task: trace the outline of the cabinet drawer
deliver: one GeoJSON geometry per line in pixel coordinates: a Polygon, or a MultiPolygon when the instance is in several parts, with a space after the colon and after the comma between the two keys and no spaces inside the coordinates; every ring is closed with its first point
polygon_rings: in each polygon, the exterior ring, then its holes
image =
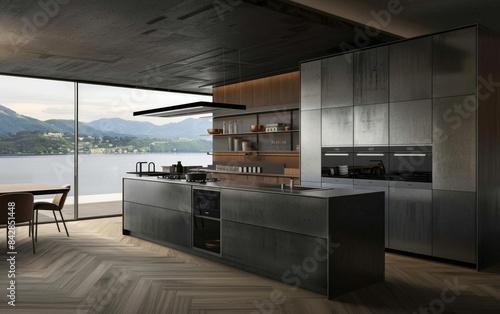
{"type": "Polygon", "coordinates": [[[376,180],[358,179],[353,179],[354,188],[356,188],[356,185],[373,186],[388,187],[389,185],[389,181],[383,180],[376,180]]]}
{"type": "Polygon", "coordinates": [[[390,187],[399,188],[403,188],[422,189],[432,189],[432,183],[424,182],[414,182],[396,181],[389,181],[389,185],[390,187]]]}

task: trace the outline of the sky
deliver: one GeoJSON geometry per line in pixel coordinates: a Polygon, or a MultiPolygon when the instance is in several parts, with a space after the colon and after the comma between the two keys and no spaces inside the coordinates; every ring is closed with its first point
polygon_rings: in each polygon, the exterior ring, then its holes
{"type": "MultiPolygon", "coordinates": [[[[102,118],[119,118],[136,121],[147,121],[158,125],[180,121],[187,118],[134,117],[132,112],[142,110],[163,107],[197,101],[212,101],[212,96],[202,96],[187,94],[151,91],[129,88],[124,88],[87,84],[79,84],[79,121],[88,122],[102,118]]],[[[74,83],[69,82],[35,79],[0,75],[0,104],[21,114],[44,121],[50,119],[74,119],[74,83]]]]}

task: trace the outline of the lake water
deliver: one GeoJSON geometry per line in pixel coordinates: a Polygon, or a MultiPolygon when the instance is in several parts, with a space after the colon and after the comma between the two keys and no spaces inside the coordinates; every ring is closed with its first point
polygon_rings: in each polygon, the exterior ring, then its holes
{"type": "MultiPolygon", "coordinates": [[[[79,170],[79,197],[90,196],[96,196],[115,195],[121,195],[122,189],[122,178],[134,176],[126,174],[127,171],[135,171],[136,162],[154,162],[156,166],[156,171],[162,171],[161,166],[169,166],[181,161],[184,166],[192,166],[197,165],[206,166],[212,163],[212,156],[205,153],[159,153],[157,154],[122,154],[110,155],[104,154],[80,155],[78,164],[79,170]]],[[[60,185],[67,184],[74,185],[74,155],[53,155],[49,156],[0,156],[0,184],[37,182],[60,185]]]]}

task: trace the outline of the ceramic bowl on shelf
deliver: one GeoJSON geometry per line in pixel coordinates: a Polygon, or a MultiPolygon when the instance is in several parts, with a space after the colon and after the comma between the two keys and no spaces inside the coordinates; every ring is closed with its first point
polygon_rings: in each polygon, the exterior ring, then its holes
{"type": "Polygon", "coordinates": [[[258,131],[262,132],[264,129],[264,125],[253,124],[251,125],[250,126],[250,130],[253,132],[260,132],[258,131]]]}
{"type": "Polygon", "coordinates": [[[209,128],[211,129],[207,129],[207,132],[210,134],[222,134],[222,129],[209,128]]]}

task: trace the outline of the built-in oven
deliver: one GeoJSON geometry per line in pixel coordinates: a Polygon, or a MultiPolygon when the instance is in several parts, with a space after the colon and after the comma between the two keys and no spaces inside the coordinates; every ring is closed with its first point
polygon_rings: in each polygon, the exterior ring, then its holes
{"type": "Polygon", "coordinates": [[[221,255],[221,223],[220,216],[221,209],[220,194],[220,190],[203,189],[193,188],[193,248],[221,255]]]}
{"type": "Polygon", "coordinates": [[[388,180],[387,169],[389,166],[389,147],[385,146],[376,146],[372,147],[354,147],[352,174],[353,178],[376,180],[388,180]]]}
{"type": "Polygon", "coordinates": [[[321,163],[322,171],[322,177],[345,178],[350,176],[350,172],[353,165],[353,153],[354,155],[353,147],[322,147],[321,163]]]}
{"type": "Polygon", "coordinates": [[[432,182],[432,146],[390,146],[390,167],[389,171],[393,180],[402,181],[432,182]]]}

